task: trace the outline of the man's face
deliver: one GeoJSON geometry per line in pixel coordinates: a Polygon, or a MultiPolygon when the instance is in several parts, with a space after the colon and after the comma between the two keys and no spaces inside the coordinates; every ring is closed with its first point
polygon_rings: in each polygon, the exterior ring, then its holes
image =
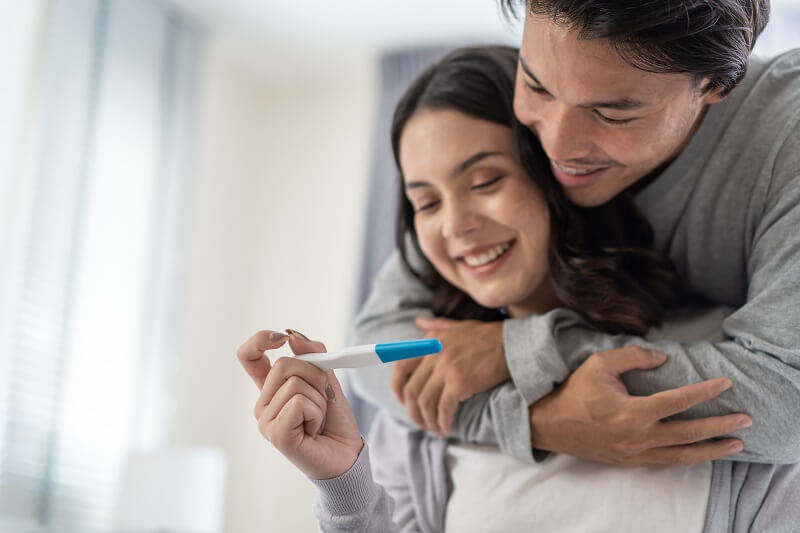
{"type": "Polygon", "coordinates": [[[650,74],[627,64],[605,40],[579,40],[578,32],[544,17],[528,14],[526,18],[515,90],[514,108],[518,119],[536,133],[550,159],[555,176],[572,202],[586,207],[603,204],[634,183],[677,156],[691,137],[707,105],[721,100],[717,92],[702,94],[698,82],[687,74],[650,74]]]}

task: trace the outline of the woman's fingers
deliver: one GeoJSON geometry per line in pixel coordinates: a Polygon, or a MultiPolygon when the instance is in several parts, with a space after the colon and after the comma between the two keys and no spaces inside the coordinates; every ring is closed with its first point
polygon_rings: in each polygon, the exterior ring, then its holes
{"type": "MultiPolygon", "coordinates": [[[[314,402],[322,413],[323,419],[327,410],[327,401],[320,392],[300,377],[296,376],[290,376],[278,390],[269,402],[264,403],[261,396],[255,406],[255,412],[256,418],[260,420],[262,416],[266,416],[268,420],[274,419],[285,405],[294,397],[298,395],[303,396],[314,402]]],[[[306,426],[307,431],[310,435],[315,436],[319,432],[320,426],[312,422],[306,426]]],[[[320,425],[323,420],[318,420],[320,425]]]]}
{"type": "Polygon", "coordinates": [[[273,418],[266,412],[258,419],[260,432],[280,451],[291,456],[294,451],[299,449],[303,442],[309,435],[314,436],[324,420],[324,414],[316,403],[302,394],[296,394],[285,402],[273,418]]]}
{"type": "Polygon", "coordinates": [[[266,405],[270,403],[277,392],[291,377],[297,377],[303,380],[325,397],[328,384],[328,379],[324,371],[307,362],[295,359],[291,357],[281,357],[276,360],[265,381],[260,394],[258,402],[262,405],[266,405]]]}
{"type": "Polygon", "coordinates": [[[237,351],[237,355],[242,365],[259,389],[263,387],[266,377],[271,369],[269,360],[264,354],[265,350],[278,348],[289,340],[289,336],[279,332],[268,330],[264,330],[258,332],[249,338],[237,351]]]}

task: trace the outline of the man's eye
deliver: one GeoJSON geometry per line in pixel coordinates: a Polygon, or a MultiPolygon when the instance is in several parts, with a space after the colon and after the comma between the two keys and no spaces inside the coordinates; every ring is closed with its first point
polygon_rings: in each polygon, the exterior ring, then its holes
{"type": "Polygon", "coordinates": [[[633,118],[621,119],[614,119],[606,116],[599,112],[595,110],[595,114],[604,122],[614,125],[619,125],[629,123],[636,119],[633,118]]]}
{"type": "Polygon", "coordinates": [[[499,182],[504,176],[500,175],[485,182],[472,186],[472,190],[486,189],[499,182]]]}
{"type": "Polygon", "coordinates": [[[540,95],[549,95],[548,91],[540,87],[529,84],[527,84],[527,87],[533,92],[540,95]]]}

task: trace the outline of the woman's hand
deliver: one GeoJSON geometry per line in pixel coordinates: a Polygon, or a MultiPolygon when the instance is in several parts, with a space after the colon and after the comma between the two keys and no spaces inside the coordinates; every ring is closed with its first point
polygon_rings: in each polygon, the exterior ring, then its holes
{"type": "Polygon", "coordinates": [[[280,357],[272,367],[264,352],[281,346],[288,342],[294,354],[327,351],[322,343],[312,341],[294,332],[288,335],[273,331],[259,331],[236,351],[240,361],[261,391],[254,412],[261,434],[305,474],[312,479],[329,479],[345,473],[355,462],[364,445],[352,411],[333,371],[325,372],[309,363],[288,357],[280,357]]]}

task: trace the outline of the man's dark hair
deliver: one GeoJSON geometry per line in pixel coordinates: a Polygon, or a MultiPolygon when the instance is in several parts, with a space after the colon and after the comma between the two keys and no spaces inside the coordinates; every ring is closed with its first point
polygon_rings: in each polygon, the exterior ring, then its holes
{"type": "MultiPolygon", "coordinates": [[[[770,0],[525,0],[528,13],[539,16],[545,16],[557,23],[578,31],[581,39],[606,39],[627,63],[642,70],[657,73],[686,73],[698,80],[710,79],[703,87],[704,93],[719,89],[723,96],[729,93],[744,77],[749,56],[758,37],[768,22],[770,10],[770,0]]],[[[505,15],[515,16],[522,0],[499,0],[505,15]]]]}

